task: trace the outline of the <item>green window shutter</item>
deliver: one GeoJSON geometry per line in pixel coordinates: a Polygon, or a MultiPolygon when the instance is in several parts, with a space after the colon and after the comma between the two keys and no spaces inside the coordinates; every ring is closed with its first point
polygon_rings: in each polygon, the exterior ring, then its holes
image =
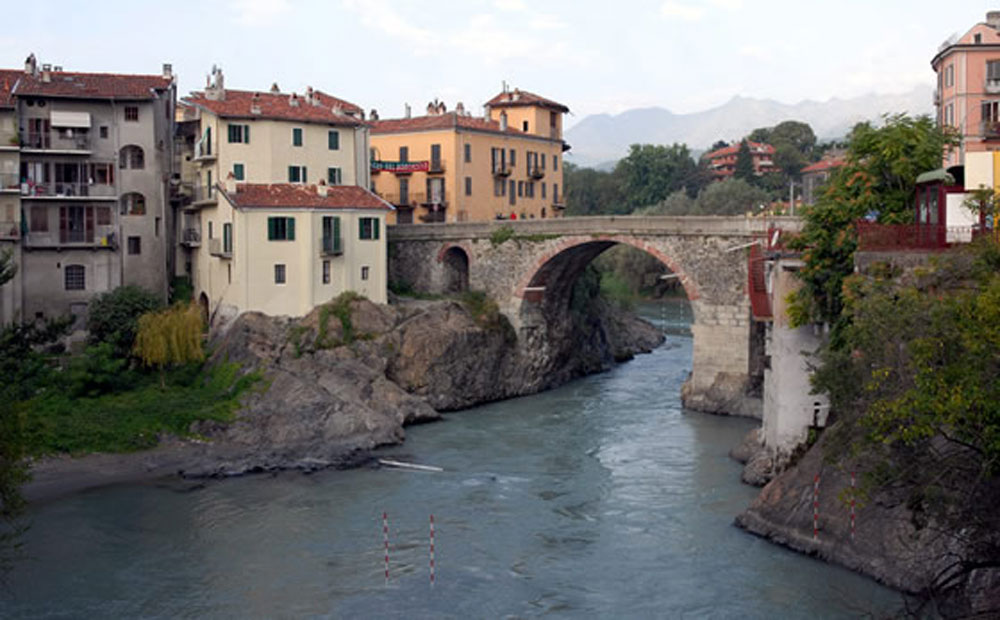
{"type": "Polygon", "coordinates": [[[380,220],[377,218],[372,218],[373,232],[372,239],[377,240],[379,239],[379,230],[380,220]]]}
{"type": "Polygon", "coordinates": [[[341,224],[339,216],[333,216],[333,246],[335,251],[341,251],[341,224]]]}
{"type": "Polygon", "coordinates": [[[244,125],[243,128],[243,142],[249,144],[250,142],[250,126],[248,125],[244,125]]]}
{"type": "Polygon", "coordinates": [[[303,142],[303,132],[301,128],[292,128],[292,140],[293,146],[302,146],[303,142]]]}
{"type": "Polygon", "coordinates": [[[301,169],[301,173],[302,179],[300,180],[304,183],[308,183],[307,176],[307,170],[306,166],[302,166],[301,169]]]}
{"type": "Polygon", "coordinates": [[[234,166],[233,171],[235,179],[239,181],[243,181],[245,177],[244,174],[244,164],[239,163],[235,163],[234,166]]]}
{"type": "Polygon", "coordinates": [[[339,132],[336,130],[329,130],[328,135],[328,146],[329,150],[339,150],[339,132]]]}
{"type": "Polygon", "coordinates": [[[297,167],[293,166],[288,166],[288,181],[291,183],[297,181],[297,167]]]}
{"type": "Polygon", "coordinates": [[[295,220],[292,216],[286,219],[286,240],[291,240],[292,242],[295,238],[295,220]]]}
{"type": "Polygon", "coordinates": [[[236,142],[236,126],[231,124],[227,126],[228,128],[228,143],[232,143],[236,142]]]}
{"type": "Polygon", "coordinates": [[[276,218],[270,216],[267,221],[268,227],[268,240],[272,241],[276,239],[276,218]]]}

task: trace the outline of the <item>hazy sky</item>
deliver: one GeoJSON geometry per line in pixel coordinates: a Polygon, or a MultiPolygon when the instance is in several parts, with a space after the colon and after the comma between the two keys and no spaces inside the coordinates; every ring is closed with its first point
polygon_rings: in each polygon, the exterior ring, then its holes
{"type": "Polygon", "coordinates": [[[163,62],[171,62],[180,78],[180,93],[203,87],[213,62],[224,68],[227,87],[263,91],[276,81],[286,93],[310,85],[378,112],[384,118],[401,116],[407,101],[417,113],[436,96],[452,107],[458,100],[474,111],[500,90],[503,81],[565,103],[573,110],[569,125],[592,113],[615,113],[634,107],[662,106],[676,112],[693,112],[720,104],[737,95],[774,99],[788,103],[877,92],[892,93],[935,82],[928,62],[949,35],[964,32],[993,8],[988,1],[870,0],[725,0],[591,1],[469,0],[460,2],[361,0],[204,0],[200,2],[90,1],[83,2],[35,0],[28,10],[19,10],[0,35],[0,66],[16,68],[32,50],[40,61],[79,71],[158,73],[163,62]]]}

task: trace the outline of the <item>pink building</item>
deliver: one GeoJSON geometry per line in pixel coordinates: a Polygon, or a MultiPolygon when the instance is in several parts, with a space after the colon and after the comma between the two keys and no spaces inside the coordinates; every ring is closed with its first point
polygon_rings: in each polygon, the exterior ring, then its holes
{"type": "Polygon", "coordinates": [[[978,23],[957,40],[950,39],[941,46],[931,62],[932,67],[937,74],[937,88],[934,95],[938,125],[955,127],[961,136],[961,147],[945,154],[944,167],[964,164],[965,153],[1000,150],[1000,11],[989,11],[985,23],[978,23]]]}
{"type": "MultiPolygon", "coordinates": [[[[709,169],[715,181],[722,180],[732,177],[735,172],[736,163],[741,142],[737,142],[732,145],[720,148],[705,154],[703,158],[709,159],[709,169]]],[[[759,176],[777,170],[773,160],[775,150],[773,146],[767,144],[747,141],[750,152],[755,175],[759,176]]]]}

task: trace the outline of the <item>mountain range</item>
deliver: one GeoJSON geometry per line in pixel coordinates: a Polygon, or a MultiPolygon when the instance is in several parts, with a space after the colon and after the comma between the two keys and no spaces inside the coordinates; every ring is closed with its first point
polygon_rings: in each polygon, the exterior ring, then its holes
{"type": "Polygon", "coordinates": [[[785,120],[794,120],[809,123],[820,141],[844,137],[856,123],[867,120],[878,120],[883,113],[907,112],[912,115],[933,114],[932,87],[920,86],[908,92],[897,94],[873,94],[847,99],[834,98],[823,102],[807,100],[791,105],[771,100],[736,96],[724,104],[701,112],[676,114],[659,107],[632,109],[616,115],[600,114],[587,116],[565,132],[564,138],[572,147],[565,160],[580,166],[605,167],[627,154],[630,144],[664,144],[683,143],[696,153],[703,152],[720,139],[730,141],[738,140],[756,128],[773,126],[785,120]]]}

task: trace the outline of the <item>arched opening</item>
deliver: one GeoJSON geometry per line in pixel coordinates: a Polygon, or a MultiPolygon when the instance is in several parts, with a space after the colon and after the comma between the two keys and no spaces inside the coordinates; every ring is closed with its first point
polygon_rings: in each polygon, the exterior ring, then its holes
{"type": "Polygon", "coordinates": [[[465,250],[458,246],[454,246],[447,249],[442,257],[442,261],[444,268],[444,289],[447,294],[455,294],[464,292],[468,290],[469,280],[469,259],[465,250]]]}
{"type": "Polygon", "coordinates": [[[120,213],[123,215],[146,215],[146,202],[143,194],[136,192],[129,192],[122,195],[120,199],[120,213]]]}
{"type": "Polygon", "coordinates": [[[122,169],[144,169],[144,151],[140,146],[134,145],[126,145],[121,148],[119,155],[119,167],[122,169]]]}
{"type": "Polygon", "coordinates": [[[209,324],[209,320],[210,316],[209,311],[209,300],[206,293],[202,292],[198,298],[198,302],[200,310],[202,316],[203,324],[207,327],[209,324]]]}

